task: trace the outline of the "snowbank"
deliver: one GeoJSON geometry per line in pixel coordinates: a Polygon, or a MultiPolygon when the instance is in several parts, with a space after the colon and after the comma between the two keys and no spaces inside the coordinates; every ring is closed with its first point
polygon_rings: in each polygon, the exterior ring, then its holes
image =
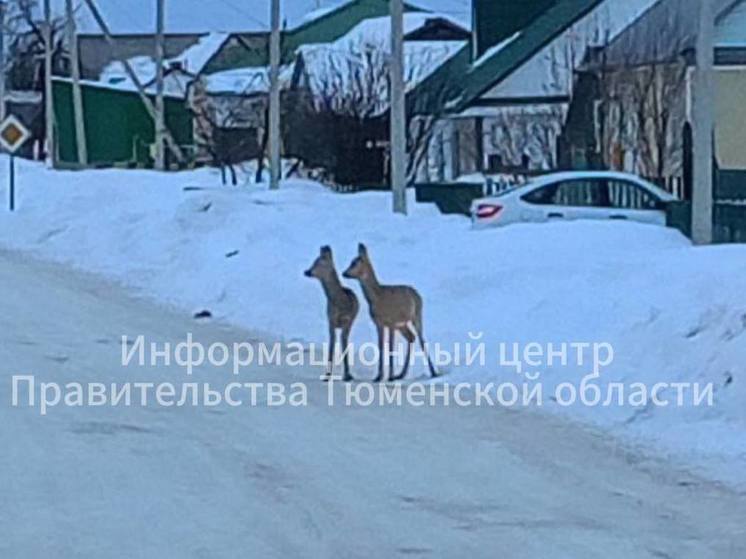
{"type": "MultiPolygon", "coordinates": [[[[561,407],[549,401],[544,408],[600,425],[614,433],[648,444],[720,479],[746,483],[743,460],[746,455],[746,375],[746,246],[695,248],[674,230],[624,223],[583,222],[520,226],[473,232],[465,218],[440,216],[433,206],[413,205],[410,217],[393,216],[389,196],[381,193],[336,194],[313,182],[287,181],[280,192],[270,192],[260,186],[220,187],[218,174],[210,170],[166,174],[144,171],[51,172],[39,165],[19,162],[17,212],[0,217],[2,244],[109,276],[151,297],[192,310],[210,309],[216,317],[291,339],[326,341],[324,301],[320,286],[302,275],[323,244],[332,245],[338,270],[347,266],[359,241],[366,242],[381,281],[414,284],[424,296],[426,338],[447,347],[469,341],[469,333],[484,332],[489,367],[450,367],[448,379],[524,381],[512,368],[497,366],[498,343],[608,342],[614,345],[615,361],[603,371],[601,383],[713,382],[716,387],[714,407],[561,407]]],[[[579,381],[588,371],[580,367],[542,367],[545,396],[562,380],[579,381]]],[[[374,331],[364,311],[352,331],[356,342],[374,341],[374,331]]],[[[667,398],[675,402],[675,392],[668,391],[667,398]]],[[[425,374],[419,362],[414,371],[425,374]]]]}

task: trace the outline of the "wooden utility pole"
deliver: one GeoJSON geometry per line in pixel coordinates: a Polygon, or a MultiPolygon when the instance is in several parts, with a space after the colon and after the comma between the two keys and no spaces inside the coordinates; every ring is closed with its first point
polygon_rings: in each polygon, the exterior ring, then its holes
{"type": "Polygon", "coordinates": [[[56,153],[55,126],[52,81],[53,33],[50,0],[44,0],[44,19],[43,30],[44,52],[45,92],[45,114],[46,144],[47,164],[54,168],[56,161],[56,153]]]}
{"type": "Polygon", "coordinates": [[[5,44],[5,27],[6,5],[5,1],[0,0],[0,121],[4,120],[6,115],[6,105],[5,101],[6,85],[6,67],[5,44]]]}
{"type": "MultiPolygon", "coordinates": [[[[155,107],[145,91],[144,87],[137,76],[128,60],[125,57],[121,62],[129,79],[133,82],[149,116],[155,123],[156,117],[155,107]]],[[[93,0],[84,0],[99,27],[104,34],[105,39],[111,47],[115,47],[116,44],[106,23],[93,0]]],[[[183,161],[183,154],[181,149],[176,142],[167,127],[164,129],[164,135],[167,146],[177,161],[183,161]]]]}
{"type": "Polygon", "coordinates": [[[73,5],[73,0],[66,0],[66,18],[67,38],[72,80],[73,109],[75,125],[77,156],[78,161],[81,166],[87,166],[88,162],[87,145],[84,120],[84,115],[82,94],[80,84],[80,72],[78,43],[73,5]]]}
{"type": "Polygon", "coordinates": [[[165,0],[157,0],[155,57],[156,69],[155,135],[155,168],[159,170],[165,170],[165,146],[164,133],[165,129],[164,80],[164,20],[165,0]]]}
{"type": "Polygon", "coordinates": [[[710,244],[713,239],[713,147],[715,87],[714,74],[714,29],[715,13],[713,0],[700,0],[699,26],[696,45],[696,66],[694,74],[693,103],[692,111],[694,160],[693,165],[692,228],[692,239],[697,244],[710,244]]]}
{"type": "Polygon", "coordinates": [[[407,163],[406,142],[406,116],[404,78],[403,18],[403,0],[390,0],[391,22],[390,107],[390,123],[391,185],[393,197],[393,212],[407,214],[406,187],[406,167],[407,163]]]}
{"type": "Polygon", "coordinates": [[[271,26],[269,52],[270,50],[270,71],[269,75],[270,81],[269,110],[269,145],[270,167],[270,189],[278,189],[281,172],[281,153],[280,149],[281,141],[280,110],[281,99],[280,94],[279,72],[280,60],[280,0],[271,0],[271,26]]]}

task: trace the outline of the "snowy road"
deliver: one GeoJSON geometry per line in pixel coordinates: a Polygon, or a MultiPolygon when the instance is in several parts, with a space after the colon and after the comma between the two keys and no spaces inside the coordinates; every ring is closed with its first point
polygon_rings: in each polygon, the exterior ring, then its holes
{"type": "MultiPolygon", "coordinates": [[[[249,338],[250,334],[213,325],[196,325],[188,316],[138,300],[101,281],[58,268],[25,261],[16,255],[0,254],[0,399],[0,556],[4,559],[69,558],[405,557],[606,558],[736,558],[746,556],[746,497],[622,449],[600,435],[542,415],[491,408],[328,408],[324,388],[313,380],[313,371],[255,370],[241,381],[308,380],[312,385],[308,408],[57,407],[41,418],[37,408],[11,407],[11,374],[26,374],[58,382],[187,381],[182,369],[124,370],[120,365],[120,336],[144,334],[148,340],[179,342],[191,330],[199,340],[231,342],[249,338]]],[[[187,380],[229,379],[230,372],[212,370],[187,380]]]]}

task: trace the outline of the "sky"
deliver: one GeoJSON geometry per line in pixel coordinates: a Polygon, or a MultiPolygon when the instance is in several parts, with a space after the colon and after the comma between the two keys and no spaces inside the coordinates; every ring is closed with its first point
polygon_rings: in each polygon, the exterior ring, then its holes
{"type": "MultiPolygon", "coordinates": [[[[166,32],[251,31],[267,29],[269,17],[269,0],[166,0],[166,32]]],[[[155,0],[95,0],[112,31],[118,33],[150,32],[155,26],[155,0]]],[[[281,0],[282,17],[291,27],[300,23],[319,7],[323,9],[340,4],[340,0],[281,0]]],[[[414,4],[436,11],[443,12],[468,24],[470,17],[470,0],[414,0],[414,4]]],[[[79,9],[80,31],[85,32],[99,32],[82,1],[78,0],[80,5],[79,9]]],[[[62,13],[65,0],[53,0],[57,12],[62,13]]]]}

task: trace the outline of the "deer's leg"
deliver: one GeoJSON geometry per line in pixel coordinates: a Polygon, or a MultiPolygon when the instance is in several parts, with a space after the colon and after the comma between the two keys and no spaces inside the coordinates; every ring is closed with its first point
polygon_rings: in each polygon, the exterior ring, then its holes
{"type": "Polygon", "coordinates": [[[344,374],[343,381],[349,381],[353,380],[353,378],[349,371],[350,367],[350,356],[348,351],[349,347],[349,335],[351,327],[351,324],[347,324],[342,330],[341,335],[341,339],[342,349],[344,353],[344,374]]]}
{"type": "Polygon", "coordinates": [[[327,381],[332,379],[333,375],[333,369],[335,357],[336,343],[336,330],[335,326],[330,323],[329,328],[329,339],[330,337],[329,345],[326,376],[325,380],[327,381]]]}
{"type": "Polygon", "coordinates": [[[384,339],[384,330],[383,326],[376,325],[378,337],[379,360],[378,365],[378,374],[374,381],[375,382],[379,382],[383,380],[383,371],[384,357],[383,353],[384,339]]]}
{"type": "Polygon", "coordinates": [[[388,328],[388,345],[387,349],[389,378],[391,380],[395,380],[394,357],[394,348],[396,336],[396,330],[393,328],[388,328]]]}
{"type": "Polygon", "coordinates": [[[426,349],[426,343],[423,334],[422,324],[421,321],[416,325],[416,333],[419,338],[422,350],[426,357],[431,377],[437,376],[437,372],[426,349]]]}
{"type": "Polygon", "coordinates": [[[407,342],[407,350],[404,363],[400,374],[396,376],[394,380],[400,380],[404,378],[407,374],[410,363],[411,352],[415,339],[415,337],[409,329],[405,329],[401,331],[401,332],[407,342]]]}

